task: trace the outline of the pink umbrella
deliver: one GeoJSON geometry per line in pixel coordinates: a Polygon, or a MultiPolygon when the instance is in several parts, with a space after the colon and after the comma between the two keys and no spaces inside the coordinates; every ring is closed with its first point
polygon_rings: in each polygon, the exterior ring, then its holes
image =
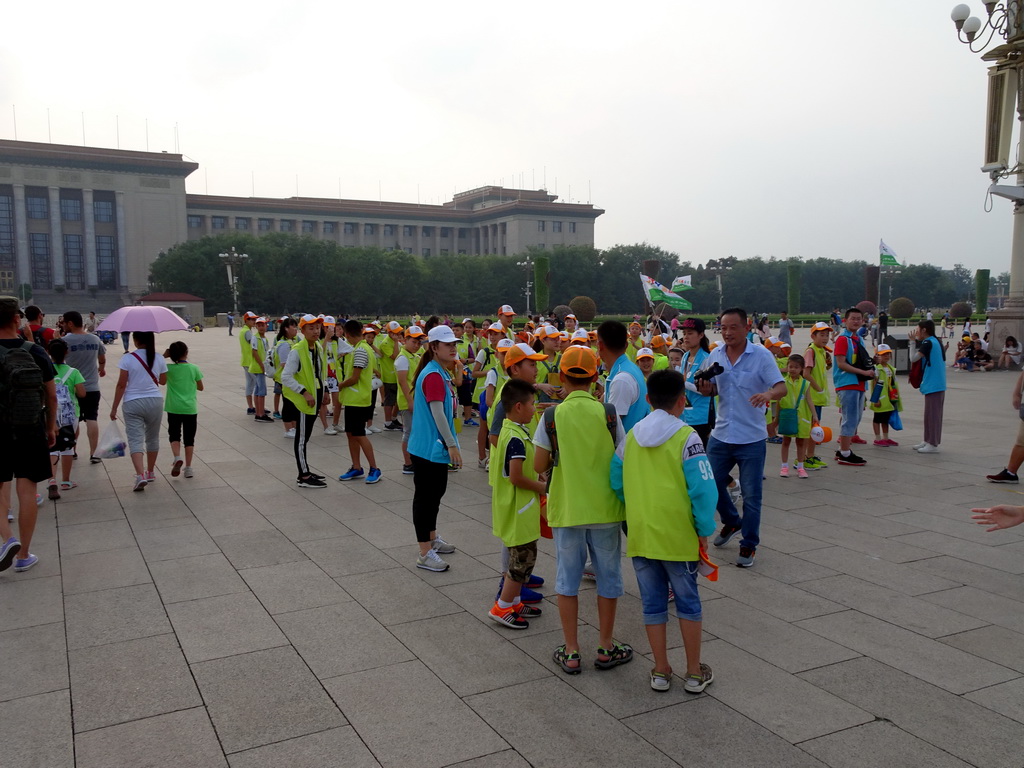
{"type": "Polygon", "coordinates": [[[181,317],[166,307],[160,306],[125,306],[108,315],[100,324],[96,330],[118,332],[147,331],[157,333],[168,331],[187,331],[189,327],[181,317]]]}

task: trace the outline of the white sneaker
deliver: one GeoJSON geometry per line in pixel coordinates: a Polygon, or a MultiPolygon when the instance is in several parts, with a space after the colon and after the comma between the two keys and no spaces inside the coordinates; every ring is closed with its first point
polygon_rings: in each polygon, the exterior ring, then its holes
{"type": "Polygon", "coordinates": [[[742,491],[739,480],[736,480],[733,486],[727,487],[727,491],[734,506],[738,506],[740,504],[742,497],[742,491]]]}
{"type": "Polygon", "coordinates": [[[927,445],[928,445],[926,442],[922,442],[912,446],[913,450],[918,451],[919,451],[927,445]]]}
{"type": "Polygon", "coordinates": [[[489,457],[482,460],[478,460],[478,468],[483,470],[487,470],[489,466],[489,457]]]}
{"type": "Polygon", "coordinates": [[[382,429],[374,426],[370,426],[365,429],[369,433],[377,434],[382,432],[382,429]]]}
{"type": "Polygon", "coordinates": [[[924,446],[916,451],[920,454],[927,454],[938,453],[941,451],[937,446],[926,443],[924,446]]]}
{"type": "Polygon", "coordinates": [[[294,440],[296,433],[296,429],[292,428],[284,432],[284,439],[294,440]]]}
{"type": "Polygon", "coordinates": [[[326,435],[337,435],[338,431],[332,424],[323,430],[326,435]]]}
{"type": "Polygon", "coordinates": [[[194,474],[192,467],[186,466],[184,469],[184,478],[193,478],[194,474]]]}
{"type": "Polygon", "coordinates": [[[143,473],[142,475],[136,475],[134,484],[133,491],[143,491],[147,485],[147,481],[146,477],[143,473]]]}
{"type": "Polygon", "coordinates": [[[429,549],[426,554],[418,557],[416,563],[416,567],[427,570],[437,572],[442,572],[448,570],[449,564],[440,557],[434,549],[429,549]]]}

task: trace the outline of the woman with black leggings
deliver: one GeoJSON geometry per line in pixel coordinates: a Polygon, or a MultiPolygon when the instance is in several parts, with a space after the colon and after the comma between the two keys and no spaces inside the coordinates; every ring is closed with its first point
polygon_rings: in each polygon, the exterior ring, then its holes
{"type": "Polygon", "coordinates": [[[458,363],[457,338],[449,326],[439,325],[429,330],[427,348],[413,378],[412,429],[408,445],[414,472],[414,494],[412,509],[419,552],[416,567],[437,572],[448,570],[449,564],[439,556],[454,552],[455,548],[437,535],[436,522],[441,499],[446,491],[449,471],[461,469],[462,459],[454,427],[454,417],[457,410],[457,398],[455,382],[455,367],[458,363]]]}

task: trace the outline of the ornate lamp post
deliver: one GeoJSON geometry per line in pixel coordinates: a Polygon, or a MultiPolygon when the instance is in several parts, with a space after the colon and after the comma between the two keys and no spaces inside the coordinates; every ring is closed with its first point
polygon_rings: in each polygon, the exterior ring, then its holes
{"type": "Polygon", "coordinates": [[[991,177],[990,194],[1014,201],[1009,291],[1004,310],[992,314],[994,339],[1000,339],[1007,335],[1019,336],[1024,330],[1024,164],[1019,141],[1012,157],[1011,152],[1014,117],[1019,123],[1024,120],[1024,76],[1021,71],[1024,66],[1024,0],[984,0],[986,21],[972,15],[969,6],[961,3],[952,9],[951,18],[956,26],[958,37],[973,53],[981,53],[982,60],[990,63],[988,74],[988,98],[983,172],[991,177]],[[996,181],[1016,175],[1016,184],[1000,185],[996,181]]]}
{"type": "Polygon", "coordinates": [[[227,269],[228,282],[232,292],[232,303],[234,315],[238,319],[238,276],[234,273],[234,269],[242,265],[250,257],[245,253],[238,254],[232,245],[230,252],[219,253],[219,257],[225,265],[227,269]]]}
{"type": "Polygon", "coordinates": [[[517,266],[522,267],[526,270],[527,278],[526,285],[524,293],[526,298],[526,314],[529,319],[530,315],[530,303],[533,284],[531,277],[533,266],[533,261],[528,256],[524,261],[516,262],[517,266]]]}

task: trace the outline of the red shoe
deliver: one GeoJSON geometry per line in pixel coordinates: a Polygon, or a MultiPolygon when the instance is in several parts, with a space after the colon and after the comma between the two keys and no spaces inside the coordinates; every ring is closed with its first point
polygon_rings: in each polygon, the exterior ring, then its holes
{"type": "Polygon", "coordinates": [[[895,447],[899,445],[900,444],[896,441],[891,439],[887,439],[887,442],[890,447],[895,447]]]}
{"type": "Polygon", "coordinates": [[[872,444],[879,447],[887,447],[890,445],[889,441],[881,439],[875,439],[872,444]]]}
{"type": "Polygon", "coordinates": [[[851,439],[851,443],[856,444],[866,444],[867,441],[862,438],[858,435],[854,435],[851,439]]]}

